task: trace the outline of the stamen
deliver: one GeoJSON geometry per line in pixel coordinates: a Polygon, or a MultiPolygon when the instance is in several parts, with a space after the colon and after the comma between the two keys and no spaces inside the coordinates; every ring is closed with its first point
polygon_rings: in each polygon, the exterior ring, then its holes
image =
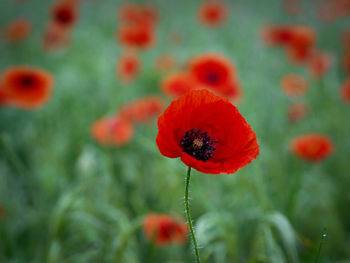
{"type": "Polygon", "coordinates": [[[195,158],[199,160],[201,160],[205,162],[209,160],[213,155],[213,153],[216,149],[215,145],[218,141],[213,141],[209,135],[208,137],[208,132],[201,132],[201,131],[200,127],[199,129],[194,128],[188,131],[185,131],[185,134],[180,143],[181,147],[182,147],[183,151],[189,154],[195,158]]]}

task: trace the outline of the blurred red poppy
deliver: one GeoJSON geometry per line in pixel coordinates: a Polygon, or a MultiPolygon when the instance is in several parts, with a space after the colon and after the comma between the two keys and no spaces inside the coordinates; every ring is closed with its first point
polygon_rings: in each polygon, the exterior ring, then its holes
{"type": "Polygon", "coordinates": [[[306,79],[299,75],[291,73],[284,76],[281,80],[281,87],[287,96],[294,97],[299,97],[305,95],[308,89],[308,84],[306,80],[306,79]]]}
{"type": "Polygon", "coordinates": [[[139,74],[141,69],[141,61],[139,57],[136,53],[129,51],[128,51],[123,54],[122,54],[118,60],[116,68],[117,77],[120,81],[122,83],[129,83],[133,81],[139,74]]]}
{"type": "Polygon", "coordinates": [[[340,91],[340,96],[345,103],[350,104],[350,78],[346,80],[342,85],[340,91]]]}
{"type": "Polygon", "coordinates": [[[39,68],[28,66],[13,66],[8,68],[1,74],[2,90],[6,95],[8,99],[9,104],[20,108],[27,109],[31,109],[38,108],[42,106],[50,99],[54,83],[54,79],[52,75],[45,70],[39,68]]]}
{"type": "Polygon", "coordinates": [[[289,43],[288,42],[287,51],[288,57],[290,61],[297,64],[301,64],[307,62],[314,48],[316,41],[316,35],[315,31],[311,28],[307,26],[301,25],[297,25],[299,26],[294,26],[293,29],[292,37],[289,43]]]}
{"type": "Polygon", "coordinates": [[[126,104],[121,107],[119,113],[121,117],[132,122],[140,123],[144,123],[148,122],[152,119],[160,115],[164,107],[164,102],[160,97],[154,96],[146,96],[148,97],[141,98],[130,102],[126,104]]]}
{"type": "Polygon", "coordinates": [[[262,29],[261,34],[261,36],[263,43],[269,46],[284,46],[291,42],[293,32],[292,27],[293,26],[287,25],[269,25],[271,26],[266,26],[262,29]]]}
{"type": "Polygon", "coordinates": [[[195,88],[194,82],[188,74],[183,72],[175,72],[168,75],[162,80],[161,84],[161,88],[164,93],[170,97],[176,98],[195,88]]]}
{"type": "Polygon", "coordinates": [[[116,32],[116,35],[117,39],[122,46],[134,48],[144,49],[148,49],[152,47],[155,43],[156,41],[156,37],[155,30],[151,27],[147,25],[137,23],[131,24],[126,24],[126,23],[120,25],[116,32]]]}
{"type": "Polygon", "coordinates": [[[158,119],[158,134],[156,140],[157,145],[161,153],[165,156],[171,158],[181,157],[181,160],[187,165],[197,170],[205,173],[216,174],[225,173],[229,174],[234,172],[248,164],[259,155],[259,150],[256,135],[250,126],[241,115],[236,107],[231,104],[228,100],[215,95],[207,90],[192,90],[171,103],[170,105],[158,119]]]}
{"type": "Polygon", "coordinates": [[[299,102],[295,102],[290,104],[287,112],[287,116],[290,123],[296,123],[306,116],[307,115],[309,111],[309,107],[307,104],[299,102]]]}
{"type": "Polygon", "coordinates": [[[216,27],[221,25],[226,22],[227,19],[229,14],[229,8],[225,2],[218,0],[208,0],[210,1],[205,1],[200,5],[197,16],[198,19],[201,24],[208,27],[216,27]]]}
{"type": "Polygon", "coordinates": [[[299,136],[292,141],[290,145],[290,149],[292,153],[293,153],[300,158],[307,161],[316,162],[321,161],[333,154],[334,150],[334,146],[332,140],[326,135],[314,133],[309,133],[311,134],[306,134],[299,136]]]}
{"type": "Polygon", "coordinates": [[[2,88],[0,84],[0,106],[3,106],[7,104],[8,100],[6,93],[3,91],[2,92],[2,88]]]}
{"type": "Polygon", "coordinates": [[[22,41],[28,38],[32,31],[32,23],[27,19],[23,18],[19,18],[14,20],[2,29],[1,36],[1,37],[5,42],[10,43],[17,43],[22,41]]]}
{"type": "Polygon", "coordinates": [[[327,53],[318,51],[314,51],[310,58],[308,62],[308,67],[309,73],[312,77],[316,79],[320,79],[328,72],[332,65],[333,59],[331,55],[327,53]]]}
{"type": "Polygon", "coordinates": [[[117,16],[118,20],[123,23],[129,23],[146,24],[150,26],[152,26],[156,24],[159,18],[158,12],[155,6],[149,5],[147,6],[134,3],[125,3],[118,7],[117,16]]]}
{"type": "Polygon", "coordinates": [[[54,23],[62,27],[67,28],[72,28],[77,22],[79,18],[79,13],[77,1],[65,0],[57,0],[53,5],[51,9],[51,17],[52,23],[54,23]]]}
{"type": "Polygon", "coordinates": [[[42,45],[45,51],[51,51],[59,49],[66,46],[70,44],[70,37],[71,33],[70,30],[68,30],[54,23],[49,23],[46,28],[42,36],[42,45]]]}
{"type": "Polygon", "coordinates": [[[147,215],[144,219],[143,226],[144,233],[147,240],[154,242],[158,246],[163,246],[175,243],[180,245],[185,243],[187,239],[188,228],[186,223],[164,214],[151,213],[147,215]]]}
{"type": "Polygon", "coordinates": [[[134,128],[132,124],[128,121],[117,116],[113,117],[102,118],[98,120],[92,125],[91,130],[91,134],[94,139],[99,143],[104,145],[113,146],[121,146],[131,141],[134,132],[134,128]]]}
{"type": "Polygon", "coordinates": [[[176,59],[170,54],[162,54],[158,56],[155,62],[155,66],[156,70],[157,70],[161,72],[165,71],[169,71],[169,70],[173,69],[176,63],[176,59]]]}
{"type": "Polygon", "coordinates": [[[219,54],[215,53],[205,53],[200,55],[199,55],[190,60],[189,65],[189,73],[199,88],[206,88],[211,90],[219,95],[224,96],[236,94],[236,88],[239,88],[238,80],[236,75],[236,71],[235,67],[231,61],[227,58],[219,54]]]}

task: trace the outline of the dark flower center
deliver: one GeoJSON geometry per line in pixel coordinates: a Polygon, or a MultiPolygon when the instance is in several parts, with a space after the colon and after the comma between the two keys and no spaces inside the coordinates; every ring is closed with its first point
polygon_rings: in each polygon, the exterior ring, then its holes
{"type": "Polygon", "coordinates": [[[218,142],[213,140],[212,140],[210,136],[208,136],[208,132],[201,132],[201,128],[197,129],[193,128],[192,130],[186,131],[184,136],[180,142],[180,144],[184,152],[185,152],[192,156],[198,160],[201,160],[205,162],[209,160],[212,156],[214,151],[216,150],[216,146],[214,145],[218,142]]]}
{"type": "Polygon", "coordinates": [[[20,83],[22,87],[30,87],[34,84],[35,80],[30,76],[24,76],[20,79],[20,83]]]}
{"type": "Polygon", "coordinates": [[[207,81],[212,84],[216,84],[218,82],[219,78],[217,74],[213,72],[211,72],[207,74],[207,81]]]}
{"type": "Polygon", "coordinates": [[[58,10],[55,15],[56,21],[62,24],[67,25],[71,23],[72,23],[73,19],[73,15],[71,11],[67,9],[60,9],[62,10],[58,10]]]}

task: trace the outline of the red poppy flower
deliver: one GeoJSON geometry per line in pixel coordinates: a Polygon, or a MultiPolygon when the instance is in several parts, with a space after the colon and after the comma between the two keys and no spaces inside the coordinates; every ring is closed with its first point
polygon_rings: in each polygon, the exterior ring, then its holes
{"type": "Polygon", "coordinates": [[[98,120],[92,125],[91,130],[91,134],[94,139],[99,143],[104,145],[115,146],[121,146],[127,143],[133,138],[134,128],[130,122],[117,116],[113,117],[102,118],[98,120]]]}
{"type": "Polygon", "coordinates": [[[180,157],[185,164],[199,171],[212,174],[228,173],[233,173],[251,162],[259,153],[259,148],[256,136],[254,132],[250,126],[241,115],[236,107],[231,104],[227,99],[217,96],[206,90],[193,90],[173,101],[163,114],[158,118],[158,134],[156,140],[158,148],[163,155],[170,158],[175,158],[180,157]]]}
{"type": "Polygon", "coordinates": [[[120,6],[119,6],[117,14],[118,20],[123,23],[129,23],[146,24],[150,26],[152,26],[156,24],[158,20],[158,14],[157,9],[153,6],[144,6],[133,3],[125,3],[120,6]]]}
{"type": "Polygon", "coordinates": [[[162,54],[158,56],[155,62],[155,66],[156,70],[161,71],[159,72],[168,71],[172,69],[173,69],[176,63],[176,60],[172,55],[168,54],[162,54]]]}
{"type": "Polygon", "coordinates": [[[1,76],[2,88],[3,92],[7,95],[9,103],[14,106],[25,109],[31,109],[40,107],[44,104],[50,99],[54,83],[54,79],[52,75],[45,70],[39,68],[27,66],[12,66],[14,67],[9,67],[3,72],[1,76]]]}
{"type": "Polygon", "coordinates": [[[2,89],[2,85],[0,82],[0,106],[2,106],[6,105],[8,101],[8,97],[4,91],[2,89]]]}
{"type": "Polygon", "coordinates": [[[189,69],[189,73],[196,83],[200,88],[207,88],[212,90],[220,95],[225,96],[222,92],[228,89],[231,84],[231,87],[236,80],[236,70],[233,64],[230,60],[223,56],[219,54],[213,53],[204,53],[193,58],[190,62],[189,69]]]}
{"type": "Polygon", "coordinates": [[[350,104],[350,79],[347,79],[343,84],[341,87],[340,91],[340,95],[342,99],[345,103],[350,104]]]}
{"type": "Polygon", "coordinates": [[[151,27],[150,26],[138,23],[130,24],[126,24],[126,23],[120,25],[116,33],[116,35],[117,39],[122,46],[129,47],[133,48],[146,49],[150,48],[155,44],[156,38],[155,30],[151,27]]]}
{"type": "Polygon", "coordinates": [[[295,123],[299,121],[306,116],[309,111],[309,106],[306,104],[298,102],[295,102],[290,104],[287,112],[287,116],[290,122],[291,123],[295,123]]]}
{"type": "Polygon", "coordinates": [[[121,117],[132,122],[141,123],[145,123],[158,116],[162,111],[164,107],[164,103],[162,99],[156,96],[149,96],[143,98],[132,101],[126,104],[121,107],[119,113],[121,117]]]}
{"type": "Polygon", "coordinates": [[[205,26],[210,27],[216,27],[222,25],[227,20],[229,13],[229,7],[222,1],[218,0],[210,1],[212,0],[204,2],[203,2],[199,8],[197,16],[200,23],[205,26]]]}
{"type": "Polygon", "coordinates": [[[117,63],[116,71],[118,79],[123,83],[129,83],[135,79],[138,75],[141,69],[141,61],[136,53],[131,52],[127,52],[123,54],[122,54],[117,63]]]}
{"type": "Polygon", "coordinates": [[[145,236],[148,240],[154,242],[158,246],[163,246],[168,245],[174,243],[180,244],[184,244],[187,239],[187,235],[188,231],[187,224],[165,214],[161,214],[151,213],[145,217],[143,224],[143,228],[145,236]]]}
{"type": "Polygon", "coordinates": [[[301,26],[294,26],[293,30],[292,37],[287,47],[287,51],[288,57],[293,63],[299,64],[307,62],[309,58],[313,51],[315,43],[316,43],[316,34],[314,30],[312,28],[305,26],[299,25],[301,26]]]}
{"type": "Polygon", "coordinates": [[[290,145],[290,149],[292,153],[293,153],[300,158],[307,161],[316,162],[321,161],[330,156],[334,151],[334,146],[332,140],[326,135],[314,133],[309,133],[311,134],[306,134],[299,136],[292,141],[290,145]]]}
{"type": "Polygon", "coordinates": [[[288,25],[271,25],[263,28],[261,32],[261,36],[263,43],[269,46],[283,46],[287,45],[291,41],[293,33],[292,26],[288,25]]]}
{"type": "Polygon", "coordinates": [[[32,31],[32,23],[28,20],[24,18],[20,18],[12,21],[11,23],[4,27],[1,33],[1,37],[5,42],[12,43],[16,43],[24,40],[28,38],[32,31]]]}
{"type": "Polygon", "coordinates": [[[294,97],[298,97],[302,96],[307,92],[308,88],[308,84],[305,78],[296,74],[291,73],[284,76],[281,81],[281,87],[287,96],[294,97]]]}
{"type": "Polygon", "coordinates": [[[42,39],[42,45],[45,51],[51,51],[59,49],[66,46],[70,44],[70,30],[68,30],[54,23],[49,23],[43,34],[42,39]]]}
{"type": "Polygon", "coordinates": [[[313,78],[318,79],[322,78],[328,71],[330,68],[332,64],[333,59],[331,55],[327,53],[316,51],[311,56],[308,62],[308,67],[309,73],[313,78]]]}
{"type": "Polygon", "coordinates": [[[178,97],[195,88],[194,82],[193,81],[190,76],[186,73],[180,72],[175,72],[170,74],[163,79],[161,83],[161,88],[164,93],[170,97],[178,97]]]}
{"type": "Polygon", "coordinates": [[[62,27],[66,28],[70,28],[74,26],[77,22],[79,18],[78,7],[77,3],[76,1],[66,0],[59,0],[59,1],[55,3],[52,7],[51,12],[51,16],[52,22],[62,27]]]}

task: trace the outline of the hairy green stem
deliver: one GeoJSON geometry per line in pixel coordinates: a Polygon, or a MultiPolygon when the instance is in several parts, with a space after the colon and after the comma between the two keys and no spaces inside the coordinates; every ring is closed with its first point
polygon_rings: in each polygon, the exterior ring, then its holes
{"type": "Polygon", "coordinates": [[[198,250],[197,243],[194,232],[193,228],[192,223],[190,212],[189,201],[189,187],[191,171],[191,167],[188,167],[187,175],[186,179],[185,196],[185,202],[186,214],[188,223],[193,241],[196,258],[197,263],[200,263],[199,251],[198,250]]]}

